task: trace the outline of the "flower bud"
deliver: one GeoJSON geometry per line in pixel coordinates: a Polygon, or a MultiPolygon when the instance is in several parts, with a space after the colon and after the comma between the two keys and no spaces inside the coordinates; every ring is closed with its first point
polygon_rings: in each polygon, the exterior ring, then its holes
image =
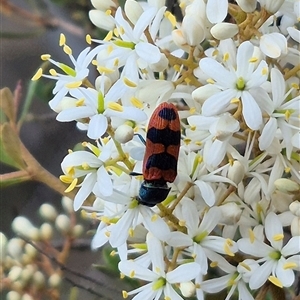
{"type": "Polygon", "coordinates": [[[253,12],[256,8],[257,4],[257,0],[237,0],[237,2],[239,6],[244,12],[249,13],[253,12]]]}
{"type": "Polygon", "coordinates": [[[12,257],[16,259],[20,259],[21,256],[23,252],[23,247],[24,243],[23,240],[22,240],[18,238],[13,238],[9,240],[7,244],[7,253],[12,257]]]}
{"type": "Polygon", "coordinates": [[[136,1],[132,0],[128,0],[125,2],[124,9],[125,13],[128,18],[132,24],[136,24],[138,20],[144,11],[143,10],[142,6],[136,1]]]}
{"type": "Polygon", "coordinates": [[[211,32],[212,36],[218,40],[224,40],[230,38],[231,38],[237,34],[239,30],[238,26],[236,24],[226,23],[217,23],[211,28],[211,32]]]}
{"type": "Polygon", "coordinates": [[[180,29],[176,29],[172,31],[172,38],[174,42],[176,45],[184,50],[186,49],[187,51],[189,48],[189,47],[185,38],[182,31],[180,29]]]}
{"type": "Polygon", "coordinates": [[[74,212],[73,205],[73,201],[69,198],[64,196],[63,198],[62,196],[62,206],[66,213],[70,214],[74,212]]]}
{"type": "Polygon", "coordinates": [[[20,280],[26,285],[31,279],[34,273],[34,271],[35,271],[33,266],[31,265],[27,265],[26,268],[23,269],[20,275],[20,280]]]}
{"type": "Polygon", "coordinates": [[[21,296],[18,292],[14,291],[10,291],[7,293],[6,300],[20,300],[21,298],[21,296]]]}
{"type": "Polygon", "coordinates": [[[126,143],[132,139],[134,135],[134,131],[132,127],[126,124],[123,124],[116,129],[115,134],[115,139],[120,143],[126,143]]]}
{"type": "Polygon", "coordinates": [[[67,216],[63,214],[60,214],[56,219],[55,225],[57,229],[63,233],[68,233],[70,231],[71,225],[70,218],[67,216]]]}
{"type": "Polygon", "coordinates": [[[228,202],[230,203],[224,203],[226,204],[220,206],[221,211],[222,213],[222,217],[220,221],[220,223],[228,225],[233,225],[237,223],[239,221],[242,214],[242,210],[241,209],[237,204],[233,202],[228,202]]]}
{"type": "Polygon", "coordinates": [[[232,166],[230,164],[228,171],[228,179],[232,180],[234,183],[239,184],[243,179],[245,174],[245,170],[244,166],[239,162],[241,161],[235,160],[232,166]]]}
{"type": "Polygon", "coordinates": [[[182,25],[182,32],[188,44],[188,45],[193,46],[199,45],[204,39],[205,37],[205,33],[203,28],[197,17],[192,14],[188,14],[183,18],[182,25]]]}
{"type": "Polygon", "coordinates": [[[43,288],[45,284],[45,277],[43,273],[39,271],[36,271],[33,275],[32,280],[35,287],[39,288],[43,288]]]}
{"type": "Polygon", "coordinates": [[[298,189],[300,188],[299,184],[294,181],[291,180],[286,178],[278,178],[274,183],[275,187],[280,191],[286,193],[296,192],[300,190],[298,189]]]}
{"type": "Polygon", "coordinates": [[[0,264],[5,260],[7,249],[7,239],[5,235],[1,232],[0,233],[0,264]]]}
{"type": "Polygon", "coordinates": [[[10,270],[8,274],[8,278],[12,281],[15,281],[20,278],[22,272],[22,268],[19,266],[13,266],[10,270]]]}
{"type": "Polygon", "coordinates": [[[48,280],[48,283],[51,288],[55,288],[59,287],[62,281],[61,276],[59,274],[55,273],[51,275],[48,280]]]}
{"type": "Polygon", "coordinates": [[[21,300],[34,300],[34,298],[30,295],[26,293],[27,294],[23,294],[23,297],[22,295],[21,300]]]}
{"type": "Polygon", "coordinates": [[[196,289],[195,284],[193,282],[189,281],[190,282],[186,282],[180,283],[180,287],[179,287],[181,292],[184,297],[193,297],[191,296],[195,295],[196,289]]]}
{"type": "Polygon", "coordinates": [[[115,25],[114,22],[113,18],[109,15],[108,15],[104,12],[100,10],[90,10],[89,13],[89,18],[94,25],[99,28],[108,31],[113,30],[115,25]]]}
{"type": "Polygon", "coordinates": [[[284,2],[284,0],[260,0],[260,4],[262,8],[263,7],[269,12],[273,14],[277,12],[280,8],[284,2]]]}
{"type": "Polygon", "coordinates": [[[39,212],[42,218],[49,221],[54,221],[58,214],[55,208],[51,204],[45,203],[46,204],[42,204],[39,209],[39,212]]]}
{"type": "Polygon", "coordinates": [[[299,201],[295,201],[291,203],[289,207],[289,209],[292,213],[294,215],[298,217],[300,217],[300,203],[299,201]]]}
{"type": "Polygon", "coordinates": [[[39,239],[39,230],[35,227],[32,224],[28,219],[22,216],[19,216],[15,218],[12,223],[12,228],[15,233],[35,241],[39,239]]]}
{"type": "Polygon", "coordinates": [[[291,225],[291,232],[292,236],[300,236],[300,217],[296,217],[292,220],[291,225]]]}
{"type": "Polygon", "coordinates": [[[40,235],[41,239],[47,241],[51,239],[53,235],[53,230],[52,226],[48,223],[43,223],[40,228],[40,235]]]}
{"type": "Polygon", "coordinates": [[[112,81],[109,76],[101,75],[97,77],[95,81],[95,86],[97,90],[101,90],[104,94],[106,94],[112,85],[112,81]],[[102,90],[103,88],[103,92],[102,90]]]}
{"type": "Polygon", "coordinates": [[[116,7],[116,3],[115,5],[114,1],[110,0],[91,0],[92,5],[97,9],[103,11],[105,11],[112,7],[116,7]]]}
{"type": "Polygon", "coordinates": [[[24,249],[26,254],[31,258],[37,257],[36,256],[38,252],[37,249],[30,244],[26,243],[24,249]]]}
{"type": "Polygon", "coordinates": [[[165,70],[168,66],[169,61],[168,60],[165,55],[166,54],[161,53],[160,56],[160,57],[159,61],[153,64],[150,64],[150,67],[152,71],[157,72],[161,72],[165,70]]]}
{"type": "Polygon", "coordinates": [[[83,227],[81,224],[76,224],[78,225],[75,225],[72,231],[72,235],[76,238],[80,237],[83,233],[84,228],[83,227]]]}

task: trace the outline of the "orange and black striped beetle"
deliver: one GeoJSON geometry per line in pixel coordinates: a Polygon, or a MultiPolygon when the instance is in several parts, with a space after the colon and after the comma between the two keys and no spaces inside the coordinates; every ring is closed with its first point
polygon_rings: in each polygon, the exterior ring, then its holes
{"type": "Polygon", "coordinates": [[[146,148],[143,163],[143,171],[144,181],[140,188],[138,199],[139,203],[151,207],[163,201],[167,196],[170,190],[166,182],[173,182],[177,175],[177,164],[179,152],[181,135],[180,130],[180,119],[176,108],[173,104],[164,102],[159,105],[154,111],[150,119],[146,136],[146,148]]]}

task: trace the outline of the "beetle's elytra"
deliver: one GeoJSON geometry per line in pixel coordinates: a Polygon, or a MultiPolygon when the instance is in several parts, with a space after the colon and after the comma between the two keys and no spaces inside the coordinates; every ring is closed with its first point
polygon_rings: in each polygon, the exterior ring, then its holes
{"type": "Polygon", "coordinates": [[[150,119],[146,139],[146,149],[143,164],[143,171],[144,181],[141,186],[139,194],[139,203],[149,206],[153,206],[163,201],[167,196],[170,190],[166,183],[174,181],[177,175],[177,164],[180,145],[180,121],[176,107],[173,104],[164,102],[155,109],[150,119]]]}

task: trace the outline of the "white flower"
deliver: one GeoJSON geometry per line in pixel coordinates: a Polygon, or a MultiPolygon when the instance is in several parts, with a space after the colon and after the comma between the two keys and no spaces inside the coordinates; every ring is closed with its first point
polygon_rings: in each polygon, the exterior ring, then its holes
{"type": "Polygon", "coordinates": [[[211,231],[216,227],[222,217],[222,213],[218,207],[211,207],[204,216],[199,225],[199,214],[195,202],[186,198],[181,208],[182,212],[181,222],[185,222],[185,226],[187,227],[187,234],[178,231],[171,233],[167,242],[169,244],[174,247],[181,247],[185,246],[190,248],[186,249],[201,267],[201,274],[207,274],[208,266],[207,258],[209,258],[216,252],[229,255],[230,256],[234,256],[234,252],[238,251],[234,241],[217,236],[210,236],[211,231]]]}
{"type": "Polygon", "coordinates": [[[299,246],[300,244],[300,236],[291,237],[285,246],[283,246],[283,241],[284,235],[282,225],[278,216],[275,213],[271,212],[266,217],[264,226],[266,237],[270,244],[269,245],[260,240],[255,239],[255,237],[249,238],[242,238],[237,242],[239,249],[245,253],[252,255],[256,257],[260,257],[262,258],[256,261],[263,264],[255,270],[250,278],[249,285],[251,289],[256,289],[262,286],[266,281],[268,279],[274,284],[280,287],[290,287],[293,283],[295,279],[295,275],[293,269],[300,269],[300,255],[294,255],[300,252],[299,246]]]}
{"type": "MultiPolygon", "coordinates": [[[[116,212],[112,215],[108,216],[108,221],[110,218],[119,219],[114,225],[110,227],[109,242],[112,247],[118,247],[125,243],[129,236],[134,237],[134,231],[137,225],[143,224],[145,228],[155,236],[161,240],[165,240],[168,238],[170,231],[165,221],[150,208],[139,204],[135,197],[131,197],[124,193],[114,189],[112,194],[106,197],[102,195],[102,199],[109,202],[120,204],[120,206],[116,212]]],[[[96,233],[94,240],[96,241],[98,238],[96,233]]],[[[127,188],[131,190],[130,186],[127,188]]]]}
{"type": "Polygon", "coordinates": [[[70,90],[75,89],[81,86],[84,80],[88,76],[89,72],[88,67],[92,60],[96,55],[98,50],[95,47],[92,51],[90,47],[85,48],[78,56],[77,60],[73,57],[72,53],[72,49],[66,45],[64,35],[61,35],[60,40],[60,44],[63,48],[64,52],[68,55],[74,67],[71,67],[63,63],[57,62],[51,58],[51,56],[46,54],[42,56],[42,59],[50,62],[60,69],[65,73],[63,74],[58,73],[53,69],[49,70],[51,75],[43,75],[40,68],[38,72],[33,78],[33,80],[37,80],[41,76],[48,78],[53,79],[57,81],[54,89],[53,90],[54,97],[49,103],[50,107],[55,111],[59,103],[62,99],[70,90]]]}
{"type": "Polygon", "coordinates": [[[93,146],[94,153],[86,151],[80,151],[72,152],[65,157],[61,164],[62,169],[65,175],[60,176],[60,179],[64,182],[70,184],[70,185],[66,191],[72,191],[76,186],[80,187],[74,199],[74,211],[78,210],[81,206],[86,198],[93,192],[97,192],[107,196],[112,194],[113,188],[112,180],[105,167],[104,163],[109,157],[111,153],[107,153],[106,149],[99,149],[93,146]]]}
{"type": "Polygon", "coordinates": [[[262,112],[256,100],[253,96],[252,93],[262,85],[267,80],[268,72],[267,62],[261,60],[257,67],[256,65],[258,58],[254,56],[254,46],[248,41],[243,43],[238,47],[236,61],[237,61],[236,66],[229,66],[229,70],[225,69],[222,65],[212,58],[204,58],[200,60],[200,69],[214,81],[213,85],[219,88],[219,91],[205,101],[202,108],[202,112],[204,116],[212,116],[226,111],[230,103],[235,103],[236,99],[241,99],[242,105],[242,113],[248,126],[254,130],[259,129],[262,123],[262,112]]]}
{"type": "Polygon", "coordinates": [[[252,296],[247,287],[246,282],[247,284],[251,275],[259,266],[255,260],[247,259],[240,263],[235,267],[230,264],[222,257],[216,256],[214,260],[214,263],[227,274],[218,278],[206,280],[207,281],[202,282],[201,286],[204,291],[210,293],[217,293],[222,290],[226,288],[230,288],[225,299],[226,300],[230,300],[232,296],[236,289],[238,289],[239,299],[248,300],[254,300],[253,296],[252,296]]]}
{"type": "Polygon", "coordinates": [[[199,130],[203,131],[208,130],[207,136],[202,140],[200,140],[204,145],[204,161],[207,165],[215,167],[219,165],[223,159],[227,151],[227,147],[230,142],[232,135],[240,129],[239,122],[232,117],[229,113],[225,113],[221,115],[216,117],[208,117],[200,115],[191,116],[187,118],[188,123],[192,126],[196,126],[199,130]],[[211,155],[212,152],[215,155],[211,155]]]}
{"type": "Polygon", "coordinates": [[[265,125],[262,131],[261,135],[259,139],[259,146],[261,150],[267,149],[271,144],[276,136],[278,136],[278,128],[280,131],[280,141],[281,139],[285,142],[286,151],[288,159],[292,158],[291,157],[291,153],[293,149],[293,145],[292,136],[300,131],[299,123],[300,101],[300,97],[298,96],[292,99],[287,99],[287,97],[291,91],[291,90],[286,94],[286,86],[285,81],[282,75],[279,70],[273,68],[271,71],[272,102],[269,98],[269,104],[266,108],[266,111],[269,115],[269,119],[265,125]]]}
{"type": "Polygon", "coordinates": [[[134,261],[121,261],[118,266],[120,271],[127,276],[143,280],[149,282],[149,283],[129,292],[123,292],[123,296],[127,297],[127,295],[138,294],[131,300],[144,299],[150,300],[154,299],[158,300],[162,294],[166,299],[179,300],[184,300],[175,290],[172,285],[183,282],[189,281],[195,278],[200,272],[200,265],[192,262],[181,265],[171,271],[169,271],[164,261],[164,249],[160,241],[150,234],[147,234],[147,244],[148,252],[150,256],[152,265],[152,270],[149,269],[134,261]]]}

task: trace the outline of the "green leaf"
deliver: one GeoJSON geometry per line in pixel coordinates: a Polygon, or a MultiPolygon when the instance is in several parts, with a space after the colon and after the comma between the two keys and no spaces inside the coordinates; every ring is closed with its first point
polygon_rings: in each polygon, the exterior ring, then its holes
{"type": "Polygon", "coordinates": [[[17,134],[11,127],[8,123],[5,123],[1,125],[0,130],[1,134],[0,145],[0,161],[6,164],[16,168],[19,169],[25,169],[26,167],[25,163],[22,158],[21,150],[20,149],[21,143],[17,134]]]}

